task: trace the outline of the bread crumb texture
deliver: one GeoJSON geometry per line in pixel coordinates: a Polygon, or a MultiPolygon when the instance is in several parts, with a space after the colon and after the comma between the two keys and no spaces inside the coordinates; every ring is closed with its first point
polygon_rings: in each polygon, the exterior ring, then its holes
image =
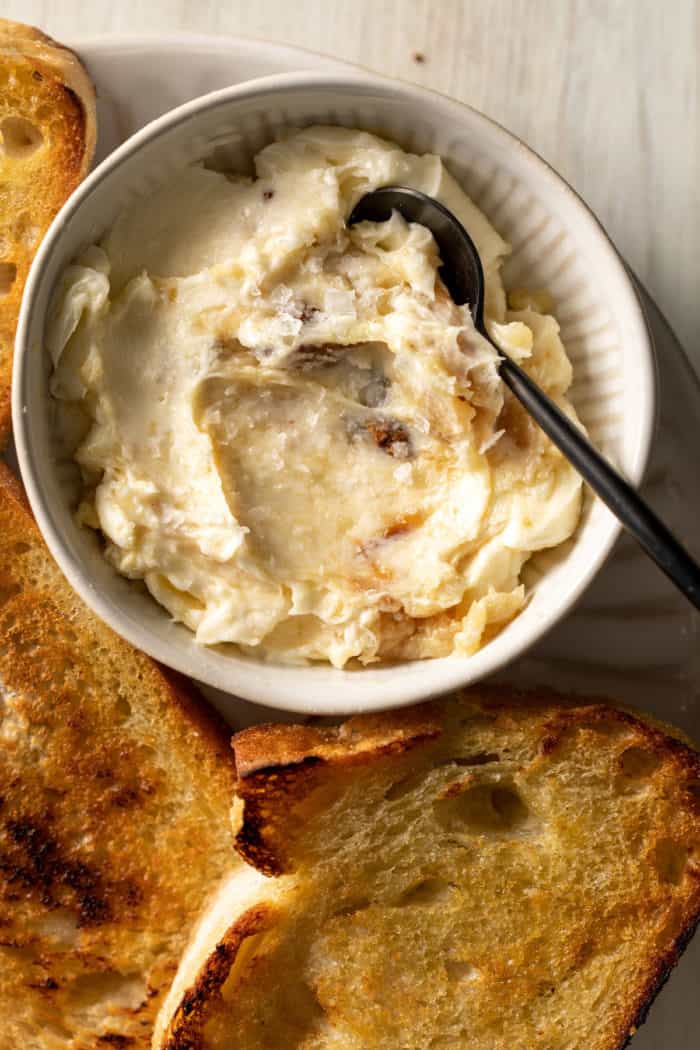
{"type": "Polygon", "coordinates": [[[247,1048],[322,1050],[617,1050],[625,1044],[694,928],[700,909],[700,767],[698,754],[657,726],[599,702],[568,703],[551,695],[529,696],[477,690],[441,704],[374,718],[357,718],[333,730],[284,726],[248,729],[233,739],[239,778],[234,818],[238,848],[270,877],[255,907],[233,921],[223,943],[241,946],[215,976],[217,952],[200,968],[159,1046],[172,1050],[229,1050],[247,1048]],[[268,895],[277,919],[250,923],[268,895]]]}

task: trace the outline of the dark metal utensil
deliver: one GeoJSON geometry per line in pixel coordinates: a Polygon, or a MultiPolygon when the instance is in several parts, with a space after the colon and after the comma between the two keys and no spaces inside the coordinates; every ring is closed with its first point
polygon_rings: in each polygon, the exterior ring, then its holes
{"type": "MultiPolygon", "coordinates": [[[[500,375],[504,382],[586,481],[649,555],[696,608],[700,608],[700,567],[630,484],[616,471],[579,430],[520,367],[492,343],[500,357],[500,375]]],[[[370,192],[357,203],[348,220],[348,226],[363,221],[379,222],[388,220],[395,209],[408,221],[421,224],[431,231],[439,248],[442,264],[439,273],[454,302],[459,305],[468,303],[477,329],[491,343],[484,324],[484,276],[479,254],[467,231],[450,211],[437,201],[419,191],[393,185],[370,192]]]]}

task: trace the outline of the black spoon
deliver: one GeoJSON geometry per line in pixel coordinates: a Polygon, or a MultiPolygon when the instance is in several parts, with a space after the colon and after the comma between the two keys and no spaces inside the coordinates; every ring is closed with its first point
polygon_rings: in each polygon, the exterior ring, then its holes
{"type": "MultiPolygon", "coordinates": [[[[500,361],[500,377],[551,439],[648,554],[669,577],[695,607],[700,609],[700,567],[634,489],[607,461],[525,372],[496,346],[500,361]]],[[[421,224],[431,230],[439,249],[442,262],[439,274],[456,305],[469,304],[476,329],[491,342],[484,324],[484,276],[479,254],[470,236],[454,215],[439,202],[419,191],[404,187],[390,186],[368,193],[355,206],[348,220],[348,226],[363,221],[379,222],[388,220],[395,209],[408,221],[421,224]]]]}

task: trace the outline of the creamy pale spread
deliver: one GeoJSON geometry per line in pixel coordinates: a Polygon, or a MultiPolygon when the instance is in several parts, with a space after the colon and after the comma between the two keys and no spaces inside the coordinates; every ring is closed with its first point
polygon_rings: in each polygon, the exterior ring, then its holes
{"type": "Polygon", "coordinates": [[[521,609],[527,597],[519,575],[532,552],[564,542],[577,525],[581,492],[580,479],[501,385],[494,350],[476,333],[467,307],[455,307],[435,273],[440,261],[430,232],[395,215],[389,222],[345,227],[346,217],[361,194],[388,183],[417,187],[447,204],[468,228],[481,254],[487,279],[486,312],[490,333],[573,416],[566,394],[572,373],[554,321],[522,292],[509,310],[498,268],[509,248],[434,156],[414,156],[369,134],[332,127],[313,127],[268,146],[255,158],[255,179],[189,166],[156,193],[127,207],[106,237],[66,270],[55,295],[47,335],[60,431],[82,473],[78,520],[102,532],[105,555],[122,575],[143,580],[154,597],[205,644],[230,643],[277,660],[371,661],[472,653],[521,609]]]}

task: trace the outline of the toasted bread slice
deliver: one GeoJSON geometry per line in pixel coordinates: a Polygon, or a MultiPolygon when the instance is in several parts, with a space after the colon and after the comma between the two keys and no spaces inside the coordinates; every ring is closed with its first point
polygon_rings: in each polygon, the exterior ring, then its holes
{"type": "Polygon", "coordinates": [[[158,1021],[154,1045],[159,1050],[535,1050],[616,1050],[626,1043],[691,933],[700,913],[700,756],[685,744],[630,714],[600,703],[476,691],[442,703],[379,717],[359,717],[333,730],[284,726],[251,728],[233,738],[238,772],[235,824],[238,849],[254,867],[232,881],[188,951],[158,1021]]]}
{"type": "Polygon", "coordinates": [[[20,302],[30,263],[51,220],[88,170],[94,152],[96,133],[95,98],[91,81],[75,54],[32,27],[0,18],[0,449],[9,433],[12,350],[20,302]]]}
{"type": "Polygon", "coordinates": [[[139,1050],[150,1045],[154,1017],[173,977],[192,924],[210,893],[239,863],[234,852],[229,817],[235,773],[228,732],[180,682],[120,640],[80,603],[51,559],[26,507],[18,484],[0,462],[0,989],[1,1045],[8,1050],[139,1050]]]}

